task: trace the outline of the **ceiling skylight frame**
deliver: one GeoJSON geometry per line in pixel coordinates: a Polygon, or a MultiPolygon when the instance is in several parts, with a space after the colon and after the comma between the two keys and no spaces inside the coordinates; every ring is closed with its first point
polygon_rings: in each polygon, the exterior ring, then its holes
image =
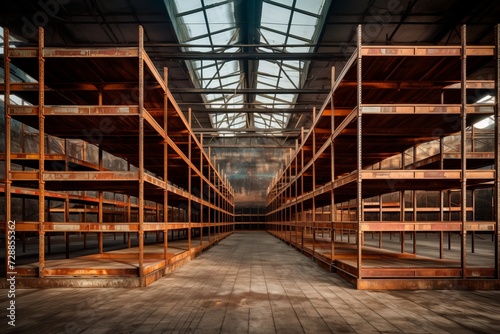
{"type": "MultiPolygon", "coordinates": [[[[316,42],[324,19],[330,0],[314,0],[319,7],[312,12],[297,7],[298,0],[263,0],[263,16],[259,30],[262,44],[259,50],[263,52],[313,52],[313,46],[316,42]],[[300,24],[307,24],[305,18],[310,17],[309,25],[314,28],[302,29],[311,33],[304,35],[293,34],[299,30],[293,25],[299,15],[301,15],[300,24]],[[282,41],[282,45],[277,45],[272,38],[278,38],[282,41]],[[283,11],[281,18],[279,12],[281,7],[283,11]],[[287,44],[295,45],[289,48],[287,44]],[[279,29],[280,25],[285,29],[279,29]],[[302,43],[304,47],[298,46],[302,43]]],[[[273,61],[279,68],[278,72],[269,73],[265,67],[261,67],[260,64],[273,63],[270,61],[260,62],[257,74],[257,86],[273,87],[270,78],[276,77],[274,89],[297,89],[302,87],[307,76],[308,61],[282,61],[273,61]]],[[[272,106],[276,109],[283,108],[293,108],[299,95],[295,94],[286,95],[282,94],[258,94],[254,100],[263,104],[270,100],[281,104],[272,106]]],[[[254,114],[254,125],[261,124],[268,124],[270,128],[279,128],[284,129],[289,125],[280,120],[282,119],[290,120],[290,113],[286,117],[266,118],[261,114],[254,114]]],[[[309,9],[315,6],[308,6],[309,9]]],[[[276,115],[283,115],[282,112],[276,115]]]]}
{"type": "MultiPolygon", "coordinates": [[[[264,126],[265,129],[286,129],[290,115],[279,111],[274,118],[268,110],[277,109],[292,109],[296,104],[297,94],[257,94],[251,104],[255,109],[262,110],[265,114],[256,112],[251,117],[244,113],[238,113],[236,108],[241,108],[249,103],[237,91],[241,88],[253,88],[244,86],[244,73],[239,62],[216,60],[206,61],[190,60],[186,61],[192,81],[196,87],[203,89],[235,89],[235,94],[201,94],[207,108],[215,110],[208,115],[212,126],[219,129],[264,126]],[[226,110],[230,111],[222,118],[220,114],[226,110]],[[243,115],[247,120],[243,126],[243,115]]],[[[237,44],[239,40],[239,30],[234,12],[237,0],[228,0],[224,1],[210,0],[187,1],[183,0],[164,0],[174,23],[174,27],[181,43],[188,44],[182,49],[192,52],[243,52],[242,48],[237,44]],[[226,40],[214,41],[214,36],[224,36],[226,40]],[[185,22],[194,17],[196,22],[185,22]],[[194,3],[197,8],[192,8],[194,3]],[[226,18],[225,22],[220,19],[226,18]]],[[[307,6],[300,5],[298,0],[262,0],[262,17],[258,28],[261,44],[255,49],[259,52],[312,52],[331,0],[314,0],[307,6]],[[279,38],[281,45],[275,45],[270,38],[279,38]],[[276,25],[276,15],[282,17],[276,25]],[[274,11],[265,10],[272,7],[274,11]],[[272,12],[272,17],[267,14],[272,12]]],[[[256,78],[257,88],[280,89],[298,89],[302,87],[307,76],[309,61],[297,60],[266,61],[260,60],[257,66],[256,78]]]]}
{"type": "MultiPolygon", "coordinates": [[[[182,0],[164,1],[170,13],[174,13],[174,27],[181,43],[194,44],[201,40],[208,40],[208,47],[188,46],[182,48],[187,51],[208,52],[216,52],[241,51],[241,48],[237,45],[239,32],[234,15],[235,0],[220,1],[209,4],[210,0],[199,0],[197,8],[192,8],[194,1],[187,2],[182,0]],[[214,37],[228,32],[233,32],[228,34],[226,40],[214,42],[214,37]],[[198,14],[199,22],[185,22],[184,18],[198,14]],[[228,15],[211,15],[211,11],[217,8],[224,12],[228,15]],[[199,28],[198,34],[192,32],[197,24],[205,26],[199,28]],[[218,44],[230,45],[234,44],[234,48],[217,47],[218,44]],[[217,22],[217,27],[213,21],[216,16],[217,21],[227,17],[226,22],[217,22]]],[[[189,60],[185,63],[189,69],[192,81],[197,88],[228,89],[241,89],[242,77],[243,73],[238,62],[215,60],[209,62],[208,66],[204,66],[203,61],[189,60]],[[210,67],[214,67],[213,75],[206,77],[202,73],[210,67]],[[234,66],[234,70],[224,73],[224,66],[234,66]]],[[[224,128],[229,127],[240,128],[242,115],[247,116],[239,113],[228,113],[221,118],[221,106],[215,107],[209,103],[214,102],[222,102],[230,104],[233,108],[227,109],[235,109],[243,99],[240,94],[202,94],[202,98],[208,107],[217,110],[217,114],[210,112],[209,117],[213,128],[224,128]]]]}

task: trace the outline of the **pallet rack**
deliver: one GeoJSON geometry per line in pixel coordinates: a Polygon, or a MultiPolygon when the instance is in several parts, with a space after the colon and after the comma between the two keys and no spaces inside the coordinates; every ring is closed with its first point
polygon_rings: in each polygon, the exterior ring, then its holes
{"type": "Polygon", "coordinates": [[[191,129],[191,110],[186,118],[168,89],[167,68],[161,76],[144,50],[143,29],[139,26],[138,47],[94,48],[76,49],[48,47],[44,45],[44,30],[39,28],[38,47],[10,48],[9,31],[5,30],[4,58],[5,80],[2,86],[5,102],[5,152],[1,156],[5,172],[0,184],[5,201],[5,221],[16,220],[16,235],[32,234],[38,238],[38,261],[30,266],[17,266],[18,286],[144,286],[234,231],[234,193],[226,178],[216,168],[191,129]],[[71,255],[69,240],[70,234],[96,235],[98,248],[92,259],[98,261],[106,258],[108,264],[97,269],[87,262],[83,268],[75,264],[75,258],[53,267],[47,258],[50,236],[63,234],[66,241],[66,259],[71,255]],[[121,233],[130,246],[131,235],[136,239],[137,247],[121,253],[106,252],[103,243],[110,233],[121,233]],[[10,77],[11,63],[37,80],[33,82],[11,82],[10,77]],[[38,208],[34,218],[28,220],[13,214],[28,202],[38,208]],[[175,231],[186,239],[182,253],[169,250],[169,239],[173,239],[175,231]],[[24,139],[28,132],[37,137],[33,145],[14,145],[13,141],[24,139]],[[144,244],[148,234],[153,234],[162,247],[149,248],[144,244]],[[11,92],[33,105],[14,105],[9,102],[11,92]],[[13,138],[12,124],[21,124],[22,139],[13,138]],[[128,262],[128,269],[115,269],[118,262],[128,262]],[[195,243],[192,239],[195,235],[200,240],[195,243]]]}
{"type": "Polygon", "coordinates": [[[469,288],[498,288],[500,275],[499,252],[499,139],[498,135],[499,63],[498,26],[496,46],[471,46],[466,44],[466,28],[462,26],[462,44],[457,46],[385,46],[363,45],[361,25],[357,32],[357,47],[336,80],[332,69],[332,89],[319,112],[313,111],[313,127],[296,142],[296,149],[268,189],[267,210],[267,224],[273,234],[305,253],[327,268],[338,273],[361,289],[469,288]],[[492,236],[486,264],[472,263],[476,256],[467,248],[476,232],[492,236]],[[490,219],[474,220],[474,194],[480,189],[489,189],[492,195],[490,219]],[[443,234],[460,237],[458,259],[445,259],[443,234]],[[435,254],[419,254],[420,239],[430,233],[439,235],[435,244],[435,254]],[[480,135],[486,136],[492,143],[488,150],[477,152],[468,144],[480,135]],[[400,237],[400,250],[383,249],[382,237],[395,234],[400,237]],[[473,130],[473,124],[486,117],[493,117],[493,132],[473,130]],[[417,205],[417,201],[431,193],[438,194],[437,205],[417,205]],[[432,148],[426,158],[420,159],[412,152],[425,145],[432,148]],[[475,103],[481,96],[492,92],[496,102],[487,104],[475,103]],[[445,142],[458,138],[458,151],[450,152],[445,151],[445,142]],[[471,75],[486,66],[491,66],[486,73],[494,76],[479,75],[470,80],[471,75]],[[379,245],[368,245],[366,235],[378,235],[379,245]],[[412,238],[411,253],[405,249],[407,235],[412,238]],[[458,197],[458,205],[452,205],[448,196],[458,197]]]}

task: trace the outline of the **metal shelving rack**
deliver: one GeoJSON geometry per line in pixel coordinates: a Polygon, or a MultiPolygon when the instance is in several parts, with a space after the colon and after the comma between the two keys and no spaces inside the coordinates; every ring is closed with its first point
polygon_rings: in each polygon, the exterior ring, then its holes
{"type": "MultiPolygon", "coordinates": [[[[29,286],[55,286],[81,284],[103,286],[115,284],[137,286],[147,285],[183,261],[217,242],[234,231],[234,192],[226,178],[216,168],[191,129],[191,111],[185,117],[168,89],[167,68],[161,76],[144,50],[143,29],[139,26],[138,47],[67,49],[44,46],[44,31],[40,27],[38,47],[10,48],[9,31],[5,30],[4,62],[5,66],[5,81],[3,87],[5,102],[5,153],[1,155],[6,170],[0,185],[5,198],[5,221],[16,220],[16,234],[36,233],[38,239],[38,261],[34,267],[18,267],[18,284],[29,286]],[[124,254],[106,253],[103,248],[103,233],[123,233],[124,239],[136,234],[138,246],[136,252],[127,254],[132,269],[116,270],[112,261],[108,267],[95,270],[89,268],[63,269],[52,268],[46,260],[48,236],[59,233],[97,234],[99,255],[108,259],[124,259],[124,254]],[[12,152],[11,124],[15,120],[38,131],[37,152],[12,152]],[[13,216],[13,198],[29,199],[37,201],[38,218],[32,221],[13,216]],[[173,230],[186,237],[187,247],[182,254],[173,256],[169,251],[168,241],[174,236],[173,230]],[[29,83],[11,82],[10,77],[11,62],[37,80],[29,83]],[[145,242],[148,233],[156,235],[156,241],[163,244],[162,254],[150,255],[145,242]],[[11,92],[34,104],[18,106],[9,103],[11,92]],[[54,153],[48,146],[48,137],[60,139],[62,152],[54,153]],[[79,141],[82,151],[78,159],[70,154],[69,143],[79,141]],[[75,283],[75,276],[81,276],[85,283],[75,283]],[[59,207],[51,206],[51,201],[62,203],[59,207]],[[96,218],[90,221],[84,219],[92,214],[96,218]],[[195,235],[200,239],[196,244],[192,239],[195,235]]],[[[67,241],[66,258],[70,258],[70,247],[67,241]]]]}
{"type": "Polygon", "coordinates": [[[267,210],[267,223],[271,233],[308,255],[329,270],[337,272],[361,289],[398,289],[463,287],[480,288],[499,288],[499,207],[499,139],[498,135],[499,63],[498,26],[496,46],[472,46],[466,44],[466,28],[462,26],[462,44],[454,46],[377,46],[362,44],[362,27],[358,26],[357,48],[335,80],[335,69],[332,70],[332,90],[319,112],[313,111],[314,126],[297,141],[295,151],[268,189],[267,210]],[[472,264],[466,259],[471,256],[467,249],[468,237],[476,232],[491,235],[492,242],[487,265],[472,264]],[[494,129],[488,135],[492,143],[489,152],[475,152],[468,148],[468,140],[474,140],[473,124],[486,117],[493,117],[494,129]],[[488,187],[492,192],[492,219],[476,221],[470,217],[474,211],[472,200],[475,190],[488,187]],[[420,235],[435,232],[439,236],[435,244],[439,257],[417,255],[420,235]],[[444,232],[460,236],[460,259],[444,259],[444,232]],[[422,160],[405,161],[412,149],[434,140],[439,154],[422,160]],[[440,192],[438,207],[417,209],[417,192],[440,192]],[[374,199],[388,195],[398,196],[392,210],[377,202],[378,219],[365,219],[366,213],[373,212],[374,199]],[[383,233],[398,234],[401,240],[401,251],[382,250],[383,233]],[[460,152],[444,153],[443,140],[452,135],[460,137],[460,152]],[[459,207],[445,208],[445,193],[459,193],[459,207]],[[492,65],[495,77],[468,77],[486,65],[492,65]],[[364,241],[367,233],[380,235],[379,247],[368,247],[364,241]],[[471,98],[490,93],[495,97],[495,104],[480,104],[471,98]],[[439,218],[431,220],[418,218],[424,210],[436,212],[439,218]],[[413,255],[405,251],[405,237],[409,233],[413,241],[413,255]],[[383,211],[396,213],[398,219],[383,219],[383,211]],[[381,164],[395,158],[398,162],[381,169],[381,164]],[[405,207],[406,202],[412,203],[411,210],[405,207]]]}

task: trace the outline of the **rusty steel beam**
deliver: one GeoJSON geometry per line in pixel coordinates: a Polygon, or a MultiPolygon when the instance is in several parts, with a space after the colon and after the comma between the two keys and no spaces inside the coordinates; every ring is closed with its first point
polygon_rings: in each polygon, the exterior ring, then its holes
{"type": "Polygon", "coordinates": [[[466,251],[467,247],[467,177],[467,137],[466,139],[467,131],[467,93],[466,89],[467,75],[467,52],[466,31],[466,27],[464,24],[461,28],[461,105],[461,114],[460,118],[461,122],[461,149],[460,147],[461,155],[461,206],[461,218],[462,222],[461,227],[461,262],[462,278],[465,280],[467,271],[466,251]]]}
{"type": "Polygon", "coordinates": [[[138,59],[139,85],[138,99],[139,107],[139,139],[138,137],[139,145],[138,157],[139,163],[139,194],[138,198],[139,206],[138,216],[139,226],[138,240],[139,244],[139,277],[142,279],[145,273],[144,258],[144,184],[145,167],[144,162],[144,88],[144,61],[143,57],[144,53],[144,34],[143,27],[139,25],[139,32],[138,59]]]}
{"type": "Polygon", "coordinates": [[[495,277],[500,280],[500,24],[497,24],[495,28],[495,97],[495,105],[494,124],[495,132],[494,136],[495,140],[494,144],[495,160],[494,169],[495,167],[494,196],[495,231],[496,231],[494,240],[495,244],[494,246],[495,254],[495,277]]]}
{"type": "MultiPolygon", "coordinates": [[[[410,57],[415,56],[419,57],[423,56],[434,57],[438,56],[445,57],[457,57],[461,56],[461,47],[457,45],[439,46],[386,46],[380,47],[382,46],[364,45],[361,51],[362,56],[375,57],[388,57],[401,56],[410,57]]],[[[466,55],[471,56],[494,56],[494,46],[470,46],[466,52],[466,55]]]]}
{"type": "MultiPolygon", "coordinates": [[[[203,246],[203,235],[204,208],[203,201],[200,206],[200,216],[199,220],[201,224],[200,231],[200,246],[203,246]]],[[[204,169],[204,161],[203,161],[205,157],[204,152],[204,150],[200,150],[200,167],[199,169],[201,174],[203,175],[204,169]]],[[[203,177],[200,177],[200,189],[203,189],[204,189],[204,181],[203,177]]],[[[203,135],[200,135],[199,143],[200,147],[203,147],[203,135]]],[[[201,190],[199,195],[203,198],[203,191],[201,190]]]]}
{"type": "MultiPolygon", "coordinates": [[[[312,130],[312,150],[313,154],[312,163],[312,197],[312,231],[313,235],[312,242],[312,247],[313,257],[315,256],[316,248],[316,203],[315,199],[316,181],[316,159],[313,157],[316,153],[316,137],[317,129],[315,126],[312,130]]],[[[316,121],[316,108],[313,108],[312,116],[314,121],[316,121]]]]}
{"type": "MultiPolygon", "coordinates": [[[[330,219],[331,223],[330,234],[331,243],[330,248],[331,256],[330,271],[334,263],[336,257],[335,250],[335,234],[334,223],[333,223],[336,219],[336,212],[335,193],[333,187],[330,192],[331,196],[330,203],[330,219]]],[[[330,178],[332,185],[336,177],[335,172],[335,140],[332,135],[330,138],[330,165],[331,163],[330,172],[330,178]]],[[[331,115],[336,115],[338,112],[335,107],[334,100],[335,93],[334,89],[335,85],[335,68],[336,67],[332,66],[331,71],[331,87],[332,95],[330,99],[330,111],[331,115]]],[[[330,117],[331,133],[333,134],[335,130],[335,117],[330,117]]]]}
{"type": "MultiPolygon", "coordinates": [[[[306,220],[306,214],[304,210],[304,203],[305,202],[301,201],[301,218],[300,222],[301,228],[301,248],[303,252],[304,248],[304,244],[305,242],[304,237],[305,231],[305,227],[303,226],[306,220]]],[[[299,147],[299,149],[301,153],[301,171],[305,170],[304,169],[305,163],[305,152],[303,148],[305,138],[304,127],[301,127],[301,136],[300,134],[301,142],[301,147],[299,147]]],[[[303,196],[305,192],[304,189],[304,177],[303,173],[300,174],[301,186],[301,192],[300,196],[303,196]]]]}
{"type": "MultiPolygon", "coordinates": [[[[4,195],[5,197],[5,220],[4,237],[5,243],[4,252],[5,250],[4,262],[6,270],[6,273],[11,272],[15,269],[15,260],[13,266],[10,266],[9,250],[10,238],[8,223],[12,221],[12,192],[11,188],[12,184],[10,179],[11,161],[11,119],[9,114],[10,98],[10,62],[9,51],[10,33],[8,29],[4,28],[3,30],[4,34],[4,80],[6,87],[4,94],[4,131],[5,153],[4,179],[5,185],[4,195]]],[[[13,229],[15,239],[15,228],[14,231],[13,229]]],[[[5,277],[9,277],[7,273],[5,277]]]]}
{"type": "MultiPolygon", "coordinates": [[[[295,243],[297,246],[298,242],[298,235],[299,213],[298,199],[299,195],[299,188],[298,190],[299,179],[297,176],[297,172],[296,173],[294,177],[295,193],[294,192],[295,199],[294,203],[295,211],[295,220],[294,218],[295,226],[295,243]]],[[[299,146],[298,139],[296,139],[295,142],[295,170],[298,171],[299,151],[299,146]]]]}
{"type": "Polygon", "coordinates": [[[87,48],[83,49],[73,48],[61,48],[45,47],[43,53],[45,58],[119,58],[130,57],[134,58],[141,57],[140,53],[142,52],[143,48],[138,49],[133,47],[107,48],[87,48]]]}
{"type": "Polygon", "coordinates": [[[357,144],[356,148],[357,164],[357,171],[356,188],[357,192],[356,199],[356,207],[357,231],[356,236],[357,252],[356,259],[357,269],[356,274],[358,279],[362,278],[362,235],[361,223],[363,220],[363,204],[362,195],[363,187],[361,174],[362,176],[363,149],[362,151],[363,135],[362,112],[362,84],[363,80],[362,69],[362,30],[361,25],[358,25],[357,30],[357,110],[356,124],[357,134],[357,144]]]}
{"type": "MultiPolygon", "coordinates": [[[[192,249],[191,248],[191,232],[192,232],[191,228],[192,216],[192,206],[191,197],[193,196],[189,196],[188,199],[188,209],[187,211],[189,228],[188,226],[188,250],[192,249]]],[[[189,167],[188,168],[188,190],[189,194],[192,194],[192,175],[193,169],[189,167]]],[[[192,137],[190,134],[188,141],[188,160],[192,162],[192,137]]],[[[192,113],[190,107],[188,110],[188,126],[191,127],[192,125],[192,113]]]]}
{"type": "MultiPolygon", "coordinates": [[[[164,91],[163,100],[164,105],[163,108],[163,127],[165,134],[163,145],[164,158],[163,161],[163,174],[164,180],[169,180],[169,175],[168,171],[169,161],[168,149],[169,145],[166,139],[169,135],[168,128],[168,112],[169,100],[168,95],[164,91]]],[[[164,224],[163,235],[164,259],[167,264],[168,258],[168,203],[169,205],[168,196],[168,184],[165,184],[164,190],[163,207],[163,218],[164,224]]],[[[168,89],[168,68],[164,66],[163,76],[164,84],[168,89]]]]}
{"type": "Polygon", "coordinates": [[[45,182],[43,178],[44,171],[45,149],[45,133],[44,128],[45,124],[44,119],[44,94],[45,70],[44,65],[45,61],[43,57],[44,41],[44,31],[42,27],[39,27],[38,32],[38,77],[39,88],[38,95],[38,119],[39,141],[39,174],[38,178],[39,190],[39,201],[38,205],[39,211],[39,248],[38,252],[39,260],[39,271],[38,275],[40,279],[44,277],[45,263],[45,233],[44,229],[45,215],[45,182]]]}

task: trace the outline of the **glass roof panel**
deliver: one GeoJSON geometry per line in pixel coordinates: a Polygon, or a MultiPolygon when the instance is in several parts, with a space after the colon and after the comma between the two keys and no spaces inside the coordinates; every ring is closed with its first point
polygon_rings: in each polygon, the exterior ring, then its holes
{"type": "MultiPolygon", "coordinates": [[[[191,40],[185,40],[182,42],[188,43],[186,44],[201,45],[206,45],[210,44],[210,41],[208,37],[204,37],[202,38],[191,40]]],[[[207,48],[205,47],[199,47],[191,46],[186,48],[187,50],[195,52],[207,52],[207,48]]]]}
{"type": "Polygon", "coordinates": [[[257,113],[255,118],[255,127],[264,129],[265,128],[273,128],[282,129],[286,128],[290,115],[289,113],[283,113],[263,114],[257,113]]]}
{"type": "Polygon", "coordinates": [[[302,68],[302,61],[296,60],[287,60],[289,61],[284,61],[282,65],[285,68],[292,69],[290,70],[300,71],[302,68]]]}
{"type": "Polygon", "coordinates": [[[291,10],[278,6],[264,2],[262,8],[261,26],[269,28],[277,31],[284,32],[288,30],[289,21],[290,21],[291,10]]]}
{"type": "MultiPolygon", "coordinates": [[[[238,28],[246,22],[236,22],[235,9],[238,0],[164,0],[173,23],[180,43],[195,45],[182,48],[187,51],[237,53],[244,50],[237,44],[241,42],[238,28]]],[[[315,43],[331,0],[263,0],[259,27],[260,43],[259,52],[311,52],[315,43]],[[303,46],[285,47],[291,44],[303,46]]],[[[261,60],[256,63],[256,79],[255,87],[247,87],[248,82],[243,80],[246,74],[240,65],[242,61],[227,61],[187,60],[186,64],[191,73],[191,78],[195,86],[204,88],[217,89],[257,88],[264,89],[293,89],[300,88],[307,71],[309,62],[297,61],[269,61],[261,60]]],[[[219,111],[243,107],[247,103],[255,103],[263,109],[270,110],[274,108],[291,108],[297,98],[296,94],[260,94],[244,96],[243,94],[206,94],[202,96],[208,107],[219,111]]],[[[217,128],[260,127],[281,129],[287,126],[290,115],[286,113],[268,114],[255,113],[251,119],[244,113],[231,113],[217,112],[209,115],[212,125],[217,128]]]]}
{"type": "Polygon", "coordinates": [[[212,40],[213,45],[225,45],[229,43],[235,34],[236,33],[236,29],[229,29],[231,30],[227,30],[217,33],[216,33],[211,36],[212,40]]]}
{"type": "Polygon", "coordinates": [[[270,88],[270,87],[275,88],[276,86],[276,82],[275,80],[271,78],[267,78],[264,76],[259,76],[256,87],[257,89],[261,89],[270,88]]]}
{"type": "Polygon", "coordinates": [[[210,116],[212,124],[214,128],[227,129],[237,128],[241,128],[245,127],[246,123],[246,115],[242,113],[211,113],[210,116]]]}
{"type": "MultiPolygon", "coordinates": [[[[212,5],[228,3],[228,2],[232,3],[232,0],[204,0],[205,7],[206,6],[212,6],[212,5]]],[[[191,1],[186,1],[184,0],[184,1],[189,3],[191,1]]]]}
{"type": "MultiPolygon", "coordinates": [[[[277,3],[290,7],[293,5],[294,0],[267,0],[267,2],[272,2],[277,3]]],[[[300,2],[302,1],[300,0],[296,2],[300,2]]],[[[302,0],[303,2],[307,2],[303,0],[302,0]]]]}
{"type": "MultiPolygon", "coordinates": [[[[285,33],[279,33],[267,30],[265,28],[261,28],[261,35],[262,33],[261,41],[267,44],[276,45],[284,45],[287,37],[285,33]]],[[[262,49],[266,51],[268,50],[266,49],[262,49]]]]}
{"type": "Polygon", "coordinates": [[[234,21],[234,12],[233,8],[232,3],[221,4],[213,7],[209,7],[205,10],[207,17],[208,23],[212,32],[222,30],[227,28],[233,26],[232,24],[234,21]]]}
{"type": "Polygon", "coordinates": [[[317,15],[321,14],[325,4],[325,0],[308,0],[306,1],[296,1],[296,5],[295,5],[297,9],[305,11],[310,12],[317,15]]]}
{"type": "Polygon", "coordinates": [[[258,71],[264,73],[268,75],[273,75],[277,77],[279,73],[280,69],[277,63],[274,63],[270,61],[259,61],[259,64],[258,71]]]}
{"type": "Polygon", "coordinates": [[[219,68],[219,76],[224,76],[236,73],[239,73],[239,65],[237,61],[227,61],[225,62],[218,62],[219,68]]]}
{"type": "MultiPolygon", "coordinates": [[[[177,10],[177,13],[182,13],[187,11],[191,11],[202,6],[201,1],[202,0],[193,0],[189,1],[181,0],[175,0],[173,1],[177,10]]],[[[165,0],[167,2],[171,0],[165,0]]]]}
{"type": "Polygon", "coordinates": [[[294,12],[292,19],[292,22],[290,28],[290,34],[305,38],[311,40],[314,35],[318,19],[315,17],[297,12],[294,12]]]}
{"type": "Polygon", "coordinates": [[[208,78],[213,79],[217,72],[217,70],[216,66],[208,66],[210,67],[205,67],[201,68],[199,75],[200,80],[201,78],[205,79],[208,78]]]}
{"type": "MultiPolygon", "coordinates": [[[[213,47],[213,45],[227,45],[238,42],[238,30],[236,26],[234,12],[234,0],[227,0],[223,1],[217,0],[192,1],[178,0],[171,1],[164,0],[172,20],[180,43],[186,43],[200,46],[182,48],[189,51],[206,52],[237,52],[241,49],[237,47],[230,49],[213,47]]],[[[225,62],[219,61],[206,61],[190,60],[185,63],[191,69],[193,82],[197,87],[215,89],[219,88],[234,89],[238,87],[242,74],[238,61],[225,62]]],[[[230,115],[232,116],[222,114],[215,116],[211,113],[210,118],[214,127],[239,127],[246,124],[246,114],[230,115]]],[[[243,101],[243,97],[239,95],[204,94],[203,98],[210,108],[220,108],[221,105],[210,105],[210,102],[225,103],[238,103],[243,101]]]]}
{"type": "Polygon", "coordinates": [[[208,31],[203,12],[199,10],[198,12],[192,13],[181,17],[186,29],[186,36],[185,36],[187,40],[208,34],[208,31]]]}
{"type": "MultiPolygon", "coordinates": [[[[264,44],[260,49],[265,52],[310,52],[314,49],[310,46],[315,43],[318,35],[317,29],[321,26],[320,19],[324,17],[329,0],[298,1],[288,0],[264,0],[261,28],[261,42],[271,44],[268,51],[264,44]],[[283,48],[276,46],[285,44],[304,45],[304,47],[289,47],[283,48]],[[304,13],[304,11],[312,13],[310,15],[304,13]]],[[[307,69],[306,63],[298,61],[280,61],[276,62],[260,61],[258,69],[257,88],[266,88],[273,87],[288,89],[301,88],[301,79],[307,69]]],[[[269,95],[256,95],[256,101],[264,104],[271,104],[273,108],[290,108],[297,98],[297,94],[269,94],[269,95]]],[[[254,124],[272,124],[276,126],[277,122],[264,121],[263,115],[254,114],[254,124]]],[[[281,121],[287,121],[290,115],[280,117],[281,121]]]]}

